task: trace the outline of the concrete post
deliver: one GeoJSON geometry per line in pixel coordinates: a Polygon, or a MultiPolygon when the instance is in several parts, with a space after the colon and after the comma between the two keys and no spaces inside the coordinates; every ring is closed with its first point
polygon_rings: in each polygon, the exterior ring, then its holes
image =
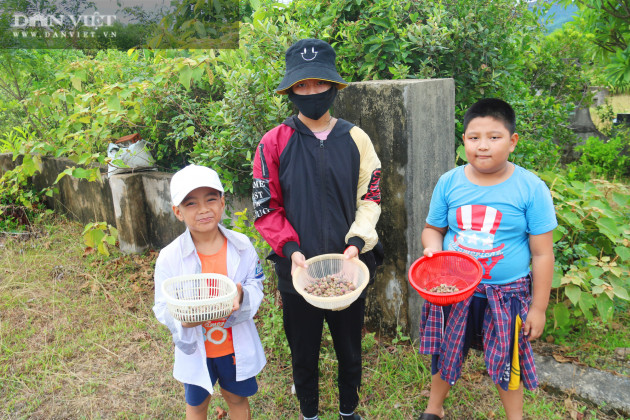
{"type": "Polygon", "coordinates": [[[154,249],[160,249],[167,245],[185,230],[185,224],[176,218],[172,210],[172,205],[170,195],[170,180],[173,174],[162,172],[145,172],[143,178],[143,193],[146,203],[145,208],[147,225],[146,230],[149,242],[154,249]]]}
{"type": "Polygon", "coordinates": [[[114,175],[109,178],[109,183],[111,190],[119,242],[121,251],[132,253],[138,253],[142,252],[150,246],[150,242],[147,229],[147,213],[145,209],[145,198],[142,173],[135,173],[131,174],[126,174],[114,175]]]}
{"type": "Polygon", "coordinates": [[[345,119],[361,127],[371,138],[382,164],[382,212],[377,229],[386,253],[384,265],[379,270],[375,284],[369,291],[366,312],[366,322],[372,326],[391,333],[399,325],[417,339],[422,300],[415,290],[408,285],[407,272],[412,262],[422,255],[421,233],[428,212],[432,191],[440,175],[454,167],[454,100],[454,81],[450,79],[377,81],[354,83],[340,92],[334,108],[334,115],[345,119]]]}
{"type": "MultiPolygon", "coordinates": [[[[177,219],[173,213],[170,195],[170,181],[173,174],[169,173],[153,171],[148,171],[131,174],[112,175],[108,181],[110,186],[117,227],[119,231],[119,242],[121,251],[129,253],[141,252],[148,248],[159,250],[167,245],[186,229],[185,224],[177,219]]],[[[226,200],[226,208],[236,212],[251,206],[250,197],[242,198],[227,195],[226,200]]]]}

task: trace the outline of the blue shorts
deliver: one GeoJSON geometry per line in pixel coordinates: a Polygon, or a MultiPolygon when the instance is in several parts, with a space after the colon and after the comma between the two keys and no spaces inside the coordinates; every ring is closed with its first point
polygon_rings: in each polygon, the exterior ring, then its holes
{"type": "MultiPolygon", "coordinates": [[[[470,348],[483,351],[483,328],[485,312],[488,304],[487,298],[483,297],[473,296],[469,310],[467,323],[465,331],[463,349],[463,356],[465,359],[470,348]]],[[[521,326],[514,323],[518,316],[520,320],[519,312],[520,304],[511,304],[511,323],[510,332],[521,326]]],[[[439,355],[432,355],[431,371],[432,375],[438,374],[438,370],[439,355]]],[[[514,349],[514,333],[510,334],[510,355],[516,351],[518,354],[518,347],[514,349]]],[[[451,306],[443,306],[445,326],[450,313],[451,306]]]]}
{"type": "MultiPolygon", "coordinates": [[[[218,379],[221,388],[234,394],[243,397],[248,397],[254,395],[258,389],[256,378],[252,377],[242,381],[236,381],[236,370],[234,354],[224,356],[215,358],[207,358],[207,367],[214,387],[218,379]]],[[[207,390],[199,386],[188,384],[184,384],[185,390],[185,398],[188,405],[197,406],[203,403],[210,393],[207,390]]]]}

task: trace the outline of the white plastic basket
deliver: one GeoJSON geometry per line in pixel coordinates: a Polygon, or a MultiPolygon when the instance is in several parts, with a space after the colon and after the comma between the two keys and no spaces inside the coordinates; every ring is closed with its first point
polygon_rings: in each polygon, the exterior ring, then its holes
{"type": "Polygon", "coordinates": [[[358,298],[369,282],[369,271],[366,265],[357,258],[348,260],[341,254],[324,254],[307,260],[307,270],[298,266],[293,275],[293,284],[295,289],[310,304],[321,309],[340,310],[347,308],[358,298]],[[342,274],[347,279],[351,280],[355,286],[355,290],[341,296],[329,297],[324,297],[312,295],[305,291],[305,287],[315,280],[331,275],[342,274]]]}
{"type": "Polygon", "coordinates": [[[176,319],[182,322],[200,322],[223,318],[230,314],[237,291],[235,283],[226,276],[214,273],[202,273],[204,274],[186,275],[170,278],[164,281],[162,288],[170,314],[176,319]]]}

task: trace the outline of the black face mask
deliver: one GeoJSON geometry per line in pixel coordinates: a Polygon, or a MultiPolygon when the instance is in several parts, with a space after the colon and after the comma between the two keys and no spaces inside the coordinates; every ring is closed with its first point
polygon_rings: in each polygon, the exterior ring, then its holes
{"type": "Polygon", "coordinates": [[[332,86],[329,90],[317,94],[305,95],[297,95],[289,88],[288,95],[289,99],[294,103],[303,115],[313,120],[317,120],[323,116],[331,107],[337,95],[337,90],[336,86],[332,86]]]}

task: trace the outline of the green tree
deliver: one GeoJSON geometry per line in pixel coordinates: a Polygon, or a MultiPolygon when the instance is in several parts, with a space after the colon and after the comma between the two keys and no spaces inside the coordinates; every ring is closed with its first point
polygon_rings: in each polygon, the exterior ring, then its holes
{"type": "Polygon", "coordinates": [[[621,90],[626,90],[630,88],[630,31],[629,27],[630,17],[630,0],[563,0],[564,4],[576,4],[579,9],[576,20],[569,24],[588,34],[587,38],[592,48],[593,60],[603,65],[607,81],[615,88],[621,90]]]}
{"type": "Polygon", "coordinates": [[[65,50],[40,50],[9,49],[0,51],[0,135],[7,134],[14,127],[27,124],[42,138],[46,135],[45,130],[53,124],[48,116],[29,112],[28,103],[33,96],[34,92],[54,83],[55,79],[55,73],[69,62],[82,59],[84,55],[81,51],[65,50]]]}
{"type": "Polygon", "coordinates": [[[165,15],[158,25],[155,36],[147,42],[150,48],[179,48],[202,49],[238,48],[239,26],[240,9],[238,0],[182,0],[171,3],[175,6],[173,11],[165,15]]]}
{"type": "MultiPolygon", "coordinates": [[[[286,9],[270,7],[270,14],[275,14],[277,24],[284,27],[288,21],[297,22],[309,36],[321,38],[335,46],[339,71],[349,82],[379,79],[430,78],[454,78],[456,87],[456,119],[461,122],[465,110],[481,97],[502,97],[515,105],[519,116],[519,130],[523,139],[552,141],[562,144],[572,144],[576,139],[565,121],[582,98],[586,82],[575,59],[574,42],[546,42],[546,30],[540,20],[545,7],[530,9],[525,2],[502,0],[487,2],[464,0],[454,2],[381,0],[377,1],[357,0],[294,0],[286,9]],[[548,54],[543,45],[551,47],[548,54]]],[[[461,124],[457,123],[455,143],[461,138],[461,124]]]]}

